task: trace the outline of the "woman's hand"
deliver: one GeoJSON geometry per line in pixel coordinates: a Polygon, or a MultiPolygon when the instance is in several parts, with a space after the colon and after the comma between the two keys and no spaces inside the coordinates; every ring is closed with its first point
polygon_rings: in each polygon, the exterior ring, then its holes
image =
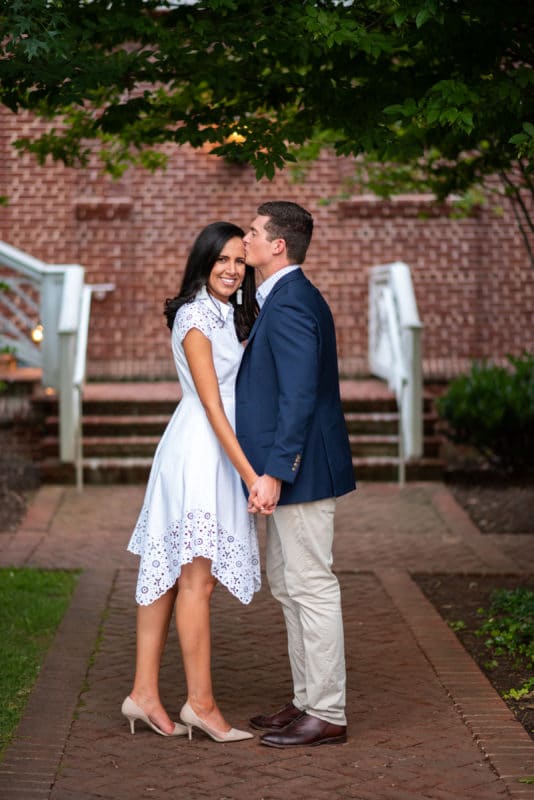
{"type": "Polygon", "coordinates": [[[254,513],[258,512],[264,515],[271,515],[275,509],[279,501],[282,483],[280,479],[267,475],[263,475],[258,477],[249,490],[249,499],[248,504],[249,512],[254,513]]]}

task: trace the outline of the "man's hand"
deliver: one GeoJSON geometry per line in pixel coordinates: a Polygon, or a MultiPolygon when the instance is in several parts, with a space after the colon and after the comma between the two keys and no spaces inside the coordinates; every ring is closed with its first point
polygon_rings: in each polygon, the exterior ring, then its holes
{"type": "Polygon", "coordinates": [[[248,504],[248,510],[252,513],[258,512],[264,515],[268,515],[272,514],[278,502],[280,496],[282,481],[266,474],[258,477],[252,485],[250,489],[248,504]]]}

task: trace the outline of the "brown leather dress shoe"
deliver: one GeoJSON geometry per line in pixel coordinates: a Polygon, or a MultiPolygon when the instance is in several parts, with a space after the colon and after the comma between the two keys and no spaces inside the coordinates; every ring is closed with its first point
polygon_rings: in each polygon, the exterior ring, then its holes
{"type": "Polygon", "coordinates": [[[260,741],[264,745],[281,748],[300,746],[315,746],[325,744],[334,744],[347,742],[346,726],[336,725],[304,713],[280,731],[272,731],[261,736],[260,741]]]}
{"type": "Polygon", "coordinates": [[[305,712],[300,710],[293,705],[293,703],[289,703],[278,711],[270,715],[259,715],[250,719],[250,725],[256,729],[279,730],[285,727],[290,723],[304,715],[305,712]]]}

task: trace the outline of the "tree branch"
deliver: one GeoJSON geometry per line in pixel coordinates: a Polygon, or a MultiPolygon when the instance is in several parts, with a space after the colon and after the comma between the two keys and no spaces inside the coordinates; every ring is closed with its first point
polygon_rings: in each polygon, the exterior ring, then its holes
{"type": "Polygon", "coordinates": [[[516,222],[527,250],[531,266],[534,270],[534,252],[528,237],[528,233],[524,225],[525,220],[529,228],[534,231],[533,223],[527,208],[523,200],[520,195],[521,187],[516,185],[505,172],[500,172],[499,175],[505,187],[505,192],[510,201],[516,222]],[[523,215],[524,220],[521,219],[520,209],[523,215]]]}

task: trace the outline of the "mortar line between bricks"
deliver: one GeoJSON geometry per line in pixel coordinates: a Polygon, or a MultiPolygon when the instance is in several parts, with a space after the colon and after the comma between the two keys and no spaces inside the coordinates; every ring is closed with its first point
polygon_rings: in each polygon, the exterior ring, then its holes
{"type": "Polygon", "coordinates": [[[7,792],[16,791],[20,788],[19,777],[11,774],[14,759],[24,759],[24,780],[46,782],[48,786],[46,797],[50,796],[63,757],[89,664],[96,645],[104,614],[108,606],[118,570],[108,570],[87,570],[82,572],[68,608],[57,630],[12,740],[4,754],[4,762],[0,763],[0,784],[7,792]],[[62,653],[68,653],[69,657],[62,662],[62,681],[61,706],[57,706],[57,657],[62,653]],[[28,751],[38,747],[43,757],[34,762],[27,759],[28,751]]]}
{"type": "Polygon", "coordinates": [[[519,784],[519,779],[534,775],[534,744],[522,726],[461,644],[449,627],[412,579],[408,572],[393,568],[380,568],[375,571],[376,576],[409,627],[418,646],[433,670],[438,680],[453,702],[454,707],[469,730],[478,746],[496,773],[503,781],[511,797],[534,797],[534,785],[519,784]],[[487,724],[486,720],[477,715],[476,710],[492,708],[506,713],[507,725],[502,728],[498,747],[506,746],[510,750],[495,752],[494,727],[487,724]],[[447,672],[442,671],[444,643],[449,646],[454,653],[458,667],[455,680],[451,680],[450,655],[446,655],[447,672]],[[480,699],[475,708],[470,707],[470,693],[473,675],[478,675],[478,691],[480,699]],[[469,679],[464,681],[461,673],[469,673],[469,679]]]}

